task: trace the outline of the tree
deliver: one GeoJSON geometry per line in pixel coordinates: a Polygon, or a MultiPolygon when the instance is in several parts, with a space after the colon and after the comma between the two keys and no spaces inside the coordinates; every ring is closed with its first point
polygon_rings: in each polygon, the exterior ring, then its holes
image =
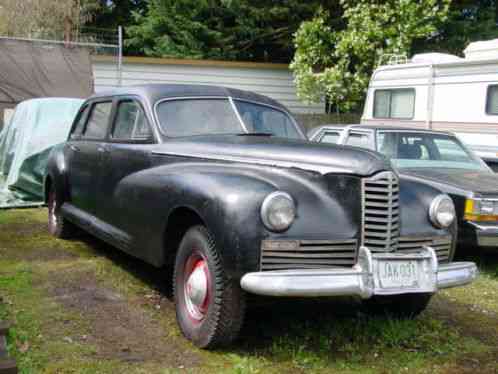
{"type": "Polygon", "coordinates": [[[293,54],[293,35],[302,21],[313,16],[320,4],[324,4],[333,14],[338,6],[338,0],[314,0],[305,2],[298,0],[279,0],[270,2],[266,0],[150,0],[145,12],[134,14],[136,25],[128,28],[127,46],[140,54],[159,57],[196,58],[208,58],[281,62],[289,62],[293,54]]]}
{"type": "Polygon", "coordinates": [[[302,24],[295,36],[296,52],[291,67],[295,75],[298,94],[305,101],[316,102],[325,98],[336,110],[344,112],[360,109],[371,74],[382,57],[387,54],[407,54],[411,51],[414,41],[425,39],[435,34],[439,26],[446,20],[451,0],[421,0],[416,2],[409,0],[386,0],[382,1],[362,0],[341,0],[344,24],[342,29],[337,29],[334,25],[329,13],[323,10],[313,19],[302,24]]]}
{"type": "Polygon", "coordinates": [[[89,21],[98,7],[98,0],[24,0],[20,1],[14,0],[0,0],[0,22],[1,20],[0,32],[4,35],[18,37],[49,38],[62,39],[65,32],[69,23],[76,29],[83,24],[89,21]]]}
{"type": "Polygon", "coordinates": [[[463,55],[462,51],[471,42],[481,40],[488,40],[498,37],[498,1],[494,0],[460,0],[452,2],[447,21],[439,28],[438,33],[428,40],[420,40],[415,42],[414,47],[414,52],[438,51],[460,55],[463,55]]]}

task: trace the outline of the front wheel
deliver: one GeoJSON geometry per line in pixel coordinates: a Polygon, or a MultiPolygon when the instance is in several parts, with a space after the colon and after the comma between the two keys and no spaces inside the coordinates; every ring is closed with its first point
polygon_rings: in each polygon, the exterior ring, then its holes
{"type": "Polygon", "coordinates": [[[219,254],[212,236],[204,226],[194,226],[188,230],[180,243],[175,263],[174,276],[174,295],[177,321],[183,334],[197,346],[203,348],[213,348],[227,344],[235,340],[242,326],[245,309],[245,298],[243,292],[238,283],[227,278],[219,254]]]}
{"type": "Polygon", "coordinates": [[[427,307],[433,294],[420,293],[422,294],[407,294],[388,296],[375,296],[367,300],[363,301],[367,313],[378,315],[378,314],[382,314],[400,318],[414,318],[424,311],[427,307]]]}

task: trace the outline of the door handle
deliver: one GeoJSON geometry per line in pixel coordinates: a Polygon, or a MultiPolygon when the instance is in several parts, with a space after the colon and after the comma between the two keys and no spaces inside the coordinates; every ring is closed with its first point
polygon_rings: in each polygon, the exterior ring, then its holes
{"type": "Polygon", "coordinates": [[[80,150],[78,147],[72,144],[69,145],[71,146],[69,146],[72,151],[77,152],[80,150]]]}

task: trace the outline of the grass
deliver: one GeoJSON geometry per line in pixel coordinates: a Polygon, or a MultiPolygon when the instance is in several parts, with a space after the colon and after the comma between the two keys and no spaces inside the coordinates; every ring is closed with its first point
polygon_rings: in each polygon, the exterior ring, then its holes
{"type": "Polygon", "coordinates": [[[0,319],[13,321],[14,325],[8,337],[9,352],[17,361],[21,373],[282,373],[336,373],[418,373],[489,372],[498,371],[498,258],[496,254],[483,255],[474,253],[466,257],[478,262],[482,274],[472,286],[445,291],[435,297],[428,310],[415,320],[398,320],[386,317],[371,317],[352,299],[320,300],[286,300],[276,303],[262,303],[250,309],[241,339],[229,349],[207,352],[196,349],[182,337],[176,325],[173,306],[167,297],[169,285],[162,272],[88,237],[73,241],[54,240],[45,231],[46,209],[0,211],[0,319]]]}

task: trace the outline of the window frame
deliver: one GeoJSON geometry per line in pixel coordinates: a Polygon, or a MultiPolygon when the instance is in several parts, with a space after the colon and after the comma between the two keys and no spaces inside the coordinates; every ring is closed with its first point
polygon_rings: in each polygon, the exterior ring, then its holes
{"type": "MultiPolygon", "coordinates": [[[[181,97],[169,97],[160,99],[155,102],[153,106],[153,115],[158,127],[159,133],[167,139],[171,139],[178,138],[169,136],[164,130],[158,115],[158,106],[165,102],[184,100],[210,100],[214,99],[221,100],[227,100],[232,107],[243,132],[247,132],[246,126],[240,117],[239,112],[236,107],[234,101],[238,101],[268,107],[281,112],[288,116],[296,130],[301,136],[303,141],[308,139],[294,117],[285,109],[269,104],[251,100],[228,96],[183,96],[181,97]]],[[[182,136],[184,137],[195,136],[195,135],[182,136]]]]}
{"type": "Polygon", "coordinates": [[[68,138],[70,140],[77,140],[82,139],[82,134],[86,127],[86,123],[88,119],[88,116],[91,110],[92,104],[90,103],[84,103],[80,108],[73,122],[68,138]],[[82,130],[80,134],[74,134],[75,131],[82,118],[83,121],[82,130]]]}
{"type": "Polygon", "coordinates": [[[112,118],[112,122],[108,132],[108,136],[107,138],[109,143],[130,144],[156,144],[157,142],[153,127],[145,109],[145,107],[139,98],[132,96],[121,96],[114,99],[114,108],[112,118]],[[150,137],[141,139],[122,139],[114,138],[113,134],[117,124],[119,105],[124,102],[133,102],[137,104],[142,110],[148,126],[150,131],[150,137]]]}
{"type": "Polygon", "coordinates": [[[109,133],[110,126],[114,116],[115,108],[115,100],[111,97],[103,97],[90,103],[90,109],[86,117],[85,122],[84,128],[79,138],[80,140],[91,141],[96,141],[101,142],[107,140],[109,133]],[[104,133],[103,137],[90,137],[85,135],[88,128],[89,120],[95,108],[99,104],[103,104],[106,103],[111,103],[111,109],[107,120],[105,133],[104,133]]]}
{"type": "Polygon", "coordinates": [[[486,115],[497,116],[498,116],[498,112],[495,113],[490,111],[490,107],[489,109],[490,103],[490,90],[494,88],[497,88],[498,90],[498,84],[490,84],[488,86],[487,84],[486,95],[485,111],[486,115]]]}
{"type": "Polygon", "coordinates": [[[372,118],[381,119],[406,120],[411,120],[414,118],[415,114],[416,93],[416,89],[412,87],[405,88],[383,88],[374,90],[374,94],[372,112],[372,118]],[[391,113],[392,91],[408,91],[413,93],[413,99],[411,111],[411,117],[391,117],[391,113]],[[384,92],[389,91],[389,104],[388,106],[389,112],[387,117],[381,116],[376,116],[375,110],[376,106],[377,98],[377,92],[384,92]]]}

